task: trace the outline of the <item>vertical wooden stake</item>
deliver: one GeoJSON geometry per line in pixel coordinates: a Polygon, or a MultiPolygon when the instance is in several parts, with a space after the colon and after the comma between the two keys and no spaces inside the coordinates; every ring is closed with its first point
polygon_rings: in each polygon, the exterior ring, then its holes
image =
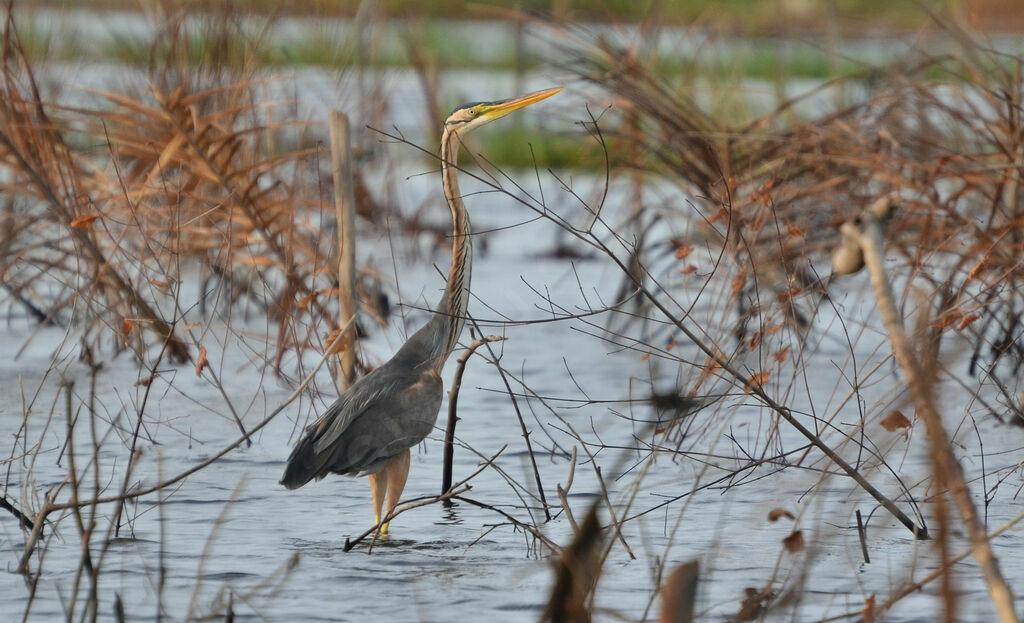
{"type": "MultiPolygon", "coordinates": [[[[351,144],[348,118],[344,113],[334,110],[329,113],[329,127],[337,220],[339,273],[339,326],[345,327],[356,313],[355,290],[355,232],[354,217],[355,207],[351,163],[351,144]]],[[[339,391],[345,392],[355,380],[355,332],[354,323],[342,340],[339,355],[339,373],[337,377],[339,391]]]]}
{"type": "MultiPolygon", "coordinates": [[[[931,455],[936,486],[942,496],[947,489],[958,510],[972,544],[972,549],[987,584],[1001,623],[1019,623],[1012,590],[1003,576],[987,535],[984,523],[979,516],[959,462],[956,457],[936,405],[934,373],[928,373],[916,355],[907,335],[884,263],[884,228],[891,205],[886,198],[874,204],[862,214],[859,221],[847,221],[839,228],[845,239],[858,241],[863,253],[879,312],[888,333],[894,357],[904,374],[915,409],[916,415],[924,421],[931,448],[931,455]]],[[[948,534],[940,530],[940,538],[948,539],[948,534]]]]}

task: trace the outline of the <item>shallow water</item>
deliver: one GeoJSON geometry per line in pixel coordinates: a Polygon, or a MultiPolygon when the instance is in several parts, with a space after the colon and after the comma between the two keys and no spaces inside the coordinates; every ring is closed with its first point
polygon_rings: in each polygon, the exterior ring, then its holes
{"type": "MultiPolygon", "coordinates": [[[[686,434],[653,435],[643,422],[656,418],[644,399],[652,392],[690,388],[695,368],[705,356],[663,325],[612,323],[627,339],[606,334],[607,316],[529,323],[600,307],[617,299],[622,274],[610,261],[554,258],[549,253],[563,239],[553,224],[494,194],[467,198],[479,236],[470,313],[482,320],[514,319],[510,325],[485,322],[485,331],[509,338],[494,346],[503,367],[543,401],[517,395],[549,503],[571,472],[566,452],[575,445],[580,455],[568,501],[578,519],[602,491],[580,439],[597,458],[634,558],[619,543],[612,548],[596,593],[600,620],[656,618],[658,571],[695,558],[701,562],[700,620],[724,620],[738,611],[744,588],[771,586],[787,599],[768,619],[809,621],[860,609],[872,593],[880,603],[909,577],[919,579],[935,567],[934,546],[919,541],[816,453],[800,450],[807,443],[753,400],[722,382],[710,385],[725,396],[694,418],[686,434]],[[862,560],[854,516],[860,509],[868,523],[869,565],[862,560]],[[781,543],[795,528],[803,530],[807,551],[790,555],[781,543]],[[646,357],[628,338],[649,342],[666,350],[646,357]],[[767,514],[779,507],[799,516],[769,523],[767,514]],[[741,471],[752,456],[783,458],[741,471]],[[648,442],[670,449],[649,459],[648,442]]],[[[335,397],[328,376],[320,372],[317,398],[302,397],[241,448],[175,486],[127,505],[120,531],[100,563],[100,614],[107,619],[118,594],[131,620],[164,614],[173,619],[222,616],[229,599],[239,620],[535,620],[547,599],[553,577],[545,549],[494,511],[463,502],[450,509],[437,504],[411,510],[393,521],[393,538],[344,553],[343,545],[372,524],[366,481],[332,478],[289,492],[277,483],[297,432],[335,397]]],[[[929,472],[921,424],[908,437],[883,430],[878,421],[892,408],[903,408],[901,378],[888,362],[864,276],[852,278],[834,299],[853,341],[852,352],[837,317],[823,309],[807,342],[802,368],[773,363],[769,391],[853,461],[886,495],[899,496],[898,474],[935,528],[924,479],[929,472]],[[860,441],[886,459],[890,472],[857,448],[860,441]],[[856,373],[861,394],[847,399],[856,373]]],[[[67,471],[65,407],[59,380],[74,380],[78,469],[91,488],[91,441],[87,409],[89,373],[63,329],[30,326],[6,300],[11,319],[0,333],[0,348],[13,356],[0,359],[0,435],[7,460],[6,497],[20,508],[38,509],[47,490],[59,486],[67,471]],[[22,459],[26,445],[41,444],[33,464],[22,459]]],[[[162,364],[148,396],[135,380],[148,375],[130,355],[107,352],[96,384],[101,488],[112,495],[120,488],[133,427],[141,409],[146,423],[133,483],[150,484],[194,466],[238,438],[222,393],[190,367],[162,364]]],[[[460,394],[458,435],[464,446],[456,450],[456,480],[478,470],[483,457],[501,456],[471,482],[470,498],[496,507],[565,545],[573,529],[562,511],[545,523],[516,412],[494,367],[478,357],[470,361],[460,394]]],[[[942,398],[976,501],[993,529],[1020,512],[1022,430],[1001,425],[955,383],[978,384],[963,373],[961,343],[953,343],[942,398]]],[[[0,510],[0,549],[7,573],[0,575],[0,609],[42,622],[64,617],[73,603],[80,614],[86,582],[72,600],[82,544],[72,515],[58,515],[30,566],[41,573],[35,598],[16,569],[26,537],[10,515],[0,510]]],[[[370,361],[381,362],[423,321],[443,282],[447,250],[366,232],[359,253],[386,276],[399,309],[387,331],[374,330],[364,344],[370,361]]],[[[266,373],[260,353],[267,323],[195,317],[211,330],[203,342],[231,403],[251,428],[290,394],[295,384],[266,373]]],[[[296,118],[321,118],[328,108],[355,106],[332,73],[310,70],[291,74],[281,93],[297,94],[296,118]]],[[[696,303],[689,321],[725,336],[731,321],[722,286],[697,296],[699,280],[685,281],[673,264],[655,272],[665,285],[696,303]]],[[[440,432],[415,449],[405,500],[437,494],[440,486],[440,432]]],[[[141,84],[142,76],[120,66],[51,66],[49,79],[64,86],[111,87],[112,80],[141,84]]],[[[963,621],[989,622],[995,616],[976,566],[970,558],[956,567],[963,621]]],[[[404,206],[441,205],[436,176],[409,177],[428,167],[399,163],[396,203],[404,206]]],[[[384,76],[394,124],[414,138],[420,121],[400,104],[419,101],[414,76],[392,71],[384,76]]],[[[1024,591],[1024,539],[1018,529],[993,540],[1005,574],[1019,594],[1024,591]]],[[[446,77],[452,90],[509,94],[516,77],[498,72],[457,72],[446,77]]],[[[938,610],[937,586],[930,585],[895,606],[888,621],[929,621],[938,610]]],[[[544,175],[545,194],[561,214],[576,225],[587,221],[587,213],[544,175]]],[[[629,223],[625,191],[613,187],[604,217],[618,227],[629,223]]],[[[686,198],[655,182],[645,189],[646,204],[679,206],[686,198]]],[[[566,94],[567,125],[585,117],[586,88],[566,94]]],[[[92,550],[97,557],[114,508],[99,507],[92,550]]],[[[669,219],[652,235],[667,239],[686,233],[686,224],[669,219]]],[[[528,75],[526,89],[560,83],[558,75],[528,75]]],[[[749,354],[750,372],[763,368],[772,351],[749,354]]],[[[588,176],[575,189],[586,197],[597,195],[588,176]]],[[[285,360],[286,373],[298,377],[295,361],[285,360]]],[[[446,388],[454,371],[454,360],[445,369],[446,388]]],[[[967,547],[958,533],[952,551],[967,547]]]]}
{"type": "MultiPolygon", "coordinates": [[[[813,452],[798,466],[765,465],[664,506],[656,506],[741,466],[744,451],[759,452],[772,425],[768,413],[740,394],[728,397],[707,411],[679,446],[686,454],[661,454],[648,464],[642,451],[617,449],[655,438],[621,414],[649,420],[650,408],[618,402],[648,394],[650,383],[665,386],[692,368],[653,361],[598,339],[581,319],[489,329],[509,338],[499,345],[502,365],[552,405],[560,420],[536,400],[519,399],[535,448],[548,501],[568,478],[569,462],[559,450],[582,446],[566,429],[571,425],[588,443],[607,445],[596,456],[619,513],[631,516],[622,533],[636,558],[613,546],[596,594],[601,620],[650,618],[657,560],[673,565],[696,557],[702,564],[701,610],[708,621],[738,612],[743,588],[772,585],[783,594],[808,569],[807,586],[775,615],[804,621],[861,609],[868,594],[883,598],[910,575],[918,579],[935,566],[933,546],[916,540],[842,476],[821,477],[827,465],[813,452]],[[797,555],[785,553],[780,542],[794,529],[792,520],[766,521],[773,507],[796,512],[809,550],[797,555]],[[857,508],[868,518],[870,565],[862,562],[853,516],[857,508]]],[[[392,539],[344,553],[345,540],[360,534],[372,524],[366,481],[332,478],[289,492],[277,484],[298,426],[313,415],[305,398],[255,435],[254,446],[237,450],[170,490],[144,497],[124,510],[127,523],[102,560],[99,593],[103,617],[110,616],[115,593],[134,618],[152,617],[160,606],[174,620],[224,612],[229,595],[238,618],[248,620],[530,620],[538,617],[551,584],[550,562],[534,539],[510,527],[498,513],[461,502],[449,510],[437,504],[411,510],[394,520],[392,539]]],[[[475,260],[473,314],[481,318],[537,319],[552,315],[540,291],[570,310],[615,298],[617,271],[607,260],[575,261],[545,257],[556,241],[552,223],[540,221],[487,234],[487,250],[475,260]]],[[[544,523],[518,422],[495,368],[476,357],[469,364],[460,397],[459,439],[486,458],[506,450],[471,483],[470,498],[497,506],[564,545],[572,535],[563,513],[544,523]]],[[[76,353],[75,344],[60,346],[64,332],[48,327],[32,339],[19,357],[0,363],[0,382],[8,399],[0,409],[0,438],[12,440],[22,421],[21,397],[41,388],[28,419],[28,441],[43,444],[31,473],[18,457],[9,463],[7,498],[34,509],[67,472],[67,458],[58,459],[65,435],[57,372],[41,382],[55,352],[76,353]]],[[[145,408],[149,436],[133,480],[147,484],[182,471],[215,453],[238,436],[218,391],[189,367],[163,366],[145,408]]],[[[25,538],[10,515],[0,514],[6,573],[0,576],[0,608],[43,622],[67,612],[81,545],[71,516],[60,518],[58,535],[47,539],[31,565],[43,571],[33,603],[22,577],[14,573],[25,538]]],[[[876,423],[899,380],[891,368],[864,374],[879,357],[880,338],[869,329],[855,341],[870,418],[866,432],[920,500],[927,467],[920,425],[909,442],[876,423]]],[[[127,440],[143,396],[137,363],[124,354],[105,363],[97,385],[100,434],[108,430],[104,420],[119,418],[100,455],[103,487],[115,493],[123,476],[127,440]]],[[[213,326],[227,338],[223,350],[210,338],[210,358],[249,427],[290,394],[291,387],[251,364],[236,343],[242,330],[258,335],[267,328],[233,322],[213,326]]],[[[1019,511],[1012,499],[1022,480],[1015,468],[1024,435],[978,413],[989,479],[974,483],[977,502],[999,475],[1006,479],[992,494],[988,523],[992,529],[1019,511]]],[[[849,353],[823,318],[807,347],[810,382],[786,401],[796,409],[830,414],[844,392],[835,365],[849,370],[849,353]]],[[[421,260],[409,266],[398,249],[400,288],[410,329],[427,317],[418,310],[443,284],[435,269],[421,260]]],[[[405,500],[439,492],[441,452],[440,431],[415,450],[405,500]]],[[[993,620],[989,597],[970,558],[957,569],[965,622],[993,620]]],[[[526,220],[529,214],[490,195],[469,200],[479,231],[526,220]]],[[[898,604],[888,621],[923,621],[937,610],[936,587],[931,586],[898,604]]],[[[581,459],[569,500],[578,519],[601,491],[590,464],[581,459]]],[[[1024,543],[1018,530],[994,540],[1010,582],[1024,578],[1024,543]]],[[[972,478],[982,473],[976,432],[964,429],[958,435],[963,463],[972,478]]],[[[372,358],[385,358],[398,346],[404,331],[374,332],[365,345],[372,358]]],[[[88,382],[87,368],[72,357],[57,365],[82,399],[88,382]]],[[[854,293],[836,301],[852,317],[870,318],[869,303],[854,280],[854,293]]],[[[7,353],[21,347],[32,328],[15,319],[0,336],[7,353]]],[[[478,468],[481,459],[462,447],[456,451],[456,480],[478,468]]],[[[771,451],[794,451],[805,443],[782,425],[771,451]]],[[[893,496],[898,490],[893,476],[866,466],[871,481],[893,496]]],[[[88,429],[79,425],[75,441],[80,468],[90,457],[88,429]]],[[[847,404],[833,424],[854,431],[858,413],[847,404]]],[[[332,398],[329,379],[321,373],[316,413],[332,398]]],[[[430,179],[411,178],[410,194],[433,192],[430,179]]],[[[107,530],[110,505],[99,508],[99,531],[107,530]]],[[[371,236],[363,253],[387,257],[371,236]]],[[[676,347],[685,358],[700,359],[686,343],[676,347]]],[[[959,536],[953,551],[966,547],[959,536]]]]}

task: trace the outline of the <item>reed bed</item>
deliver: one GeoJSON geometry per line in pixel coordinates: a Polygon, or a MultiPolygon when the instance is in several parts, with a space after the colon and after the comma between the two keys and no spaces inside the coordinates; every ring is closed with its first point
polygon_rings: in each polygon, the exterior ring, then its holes
{"type": "MultiPolygon", "coordinates": [[[[486,528],[521,531],[529,554],[552,558],[556,570],[542,620],[640,619],[601,601],[611,558],[644,559],[651,576],[645,620],[682,621],[729,616],[738,621],[791,619],[828,586],[817,585],[811,569],[826,546],[855,533],[869,566],[870,529],[898,528],[909,551],[916,540],[935,540],[939,562],[923,579],[915,566],[892,570],[890,590],[826,620],[882,621],[920,587],[939,581],[937,610],[952,621],[959,613],[952,569],[971,547],[1003,621],[1013,621],[1012,578],[1000,589],[997,532],[1017,528],[1018,515],[993,532],[985,513],[1005,516],[1016,495],[987,484],[1015,480],[1020,463],[1002,459],[964,474],[965,438],[992,436],[1023,435],[1020,373],[1024,355],[1021,290],[1024,59],[998,51],[956,24],[935,19],[955,52],[914,56],[837,78],[796,99],[781,98],[767,115],[737,107],[739,84],[708,84],[705,72],[664,77],[655,48],[622,45],[579,27],[517,16],[559,44],[559,66],[599,93],[607,108],[580,112],[578,140],[603,181],[584,194],[559,171],[546,171],[565,191],[569,209],[517,188],[513,178],[478,176],[476,181],[531,208],[585,256],[606,262],[623,281],[619,300],[582,310],[538,290],[539,305],[582,335],[652,363],[643,389],[622,389],[627,446],[608,444],[557,405],[615,411],[581,391],[551,400],[502,360],[499,336],[477,337],[456,365],[446,451],[477,453],[480,469],[453,484],[449,464],[441,494],[407,501],[398,515],[426,505],[459,503],[484,509],[497,523],[486,528]],[[680,561],[692,500],[742,493],[751,484],[784,492],[797,473],[806,495],[784,495],[763,521],[792,527],[776,545],[775,562],[724,603],[702,602],[699,581],[715,573],[716,547],[680,561]],[[492,363],[504,410],[517,416],[531,468],[509,475],[492,456],[454,442],[463,369],[492,363]],[[651,471],[668,460],[681,467],[672,498],[650,503],[651,471]],[[664,511],[666,544],[655,548],[636,535],[642,516],[664,511]],[[504,499],[477,499],[471,480],[493,470],[509,487],[504,499]],[[926,437],[930,472],[903,479],[899,464],[926,437]],[[826,345],[841,343],[835,374],[808,368],[826,345]],[[858,237],[870,224],[884,234],[884,263],[858,237]],[[668,184],[684,193],[686,202],[655,203],[647,189],[668,184]],[[536,464],[544,451],[568,476],[553,483],[536,464]],[[847,491],[851,506],[824,508],[826,490],[847,491]],[[968,397],[946,412],[937,396],[952,387],[968,397]],[[574,539],[562,544],[550,536],[549,522],[567,523],[574,539]],[[824,95],[833,105],[809,114],[804,103],[824,95]],[[849,310],[857,299],[875,301],[860,315],[849,310]],[[873,306],[895,309],[883,325],[873,306]],[[867,261],[872,280],[852,276],[867,261]],[[896,293],[887,304],[880,281],[896,293]],[[732,427],[751,431],[742,442],[732,427]]],[[[26,578],[28,620],[57,534],[80,545],[80,563],[62,603],[67,619],[129,618],[118,594],[111,600],[101,573],[104,559],[137,519],[136,500],[156,498],[157,513],[182,482],[245,445],[296,397],[315,400],[313,376],[340,340],[336,246],[325,150],[310,122],[289,117],[287,103],[267,101],[267,83],[229,8],[209,16],[198,52],[183,13],[167,5],[145,85],[133,92],[94,90],[80,107],[60,103],[41,86],[40,69],[25,53],[14,18],[6,19],[0,80],[0,272],[8,306],[37,326],[58,324],[68,334],[47,375],[61,378],[57,390],[27,397],[0,506],[15,519],[24,538],[15,567],[26,578]],[[153,413],[158,393],[183,385],[167,367],[192,369],[218,397],[218,410],[239,428],[239,439],[193,465],[173,465],[154,482],[139,483],[134,472],[145,449],[159,444],[151,429],[174,426],[153,413]],[[215,352],[244,341],[251,365],[296,389],[287,401],[254,423],[233,397],[215,352]],[[127,352],[138,360],[135,401],[122,410],[96,403],[103,363],[127,352]],[[58,483],[36,474],[50,432],[63,440],[58,483]],[[89,373],[76,379],[67,343],[89,373]],[[251,336],[251,315],[264,330],[261,342],[251,336]],[[111,467],[107,452],[125,458],[111,467]]],[[[392,231],[444,243],[444,233],[412,211],[390,210],[387,191],[371,192],[357,174],[354,193],[362,231],[392,231]]],[[[245,595],[227,588],[210,601],[199,598],[201,578],[184,618],[227,618],[258,593],[273,598],[293,578],[298,559],[293,559],[245,595]]],[[[410,33],[408,46],[432,117],[441,110],[436,61],[410,33]]],[[[379,272],[363,266],[360,323],[388,322],[379,272]]],[[[360,165],[380,164],[379,141],[404,142],[402,135],[380,130],[354,150],[360,165]]],[[[158,619],[179,611],[162,602],[162,561],[154,562],[158,619]]],[[[209,534],[211,549],[242,486],[238,487],[209,534]]],[[[370,529],[343,547],[373,553],[370,529]]],[[[640,30],[656,39],[654,19],[640,30]]],[[[470,320],[480,336],[492,327],[470,320]]],[[[530,323],[512,318],[498,329],[530,323]]]]}
{"type": "MultiPolygon", "coordinates": [[[[654,392],[651,404],[665,404],[654,436],[636,448],[681,457],[707,456],[706,436],[723,422],[744,422],[742,394],[773,416],[752,445],[715,454],[704,477],[729,464],[754,470],[765,461],[792,467],[824,469],[821,483],[844,475],[860,488],[918,538],[935,538],[943,568],[928,578],[942,580],[940,613],[947,620],[959,620],[951,540],[960,527],[972,535],[973,549],[1002,621],[1018,621],[1012,596],[978,514],[992,499],[964,482],[962,447],[951,446],[947,430],[970,426],[977,435],[1013,434],[1021,420],[1021,229],[1020,208],[1022,58],[1001,51],[954,23],[932,16],[954,51],[938,54],[923,51],[885,67],[870,67],[835,79],[798,98],[781,98],[767,115],[737,105],[743,86],[695,72],[696,78],[668,78],[657,72],[662,52],[644,42],[657,41],[658,20],[646,22],[630,46],[574,28],[556,30],[550,40],[561,42],[563,66],[606,94],[606,108],[583,123],[612,163],[632,168],[635,176],[679,186],[689,201],[649,205],[638,192],[624,228],[603,222],[603,202],[587,206],[603,229],[566,227],[620,265],[624,286],[639,302],[619,309],[646,327],[643,338],[615,332],[604,338],[621,348],[636,348],[669,366],[678,361],[676,405],[654,392]],[[865,265],[862,230],[871,221],[885,237],[871,248],[871,282],[905,384],[881,399],[863,390],[869,376],[852,352],[866,333],[883,324],[871,311],[865,316],[844,311],[865,282],[846,277],[865,265]],[[899,506],[871,484],[884,474],[897,474],[895,447],[870,431],[877,425],[889,431],[913,429],[917,420],[927,429],[933,472],[920,489],[897,480],[899,506]],[[848,370],[855,378],[837,379],[835,391],[850,391],[838,408],[812,402],[801,410],[790,408],[796,394],[817,392],[828,375],[804,368],[822,345],[820,331],[837,318],[851,350],[848,370]],[[974,415],[936,407],[935,396],[957,386],[994,426],[979,425],[974,415]],[[784,428],[810,442],[795,463],[782,452],[784,428]],[[840,424],[842,405],[855,396],[859,422],[840,424]],[[825,94],[830,104],[808,113],[805,101],[825,94]],[[913,407],[914,422],[899,410],[913,407]]],[[[734,620],[765,620],[798,615],[803,592],[814,587],[806,568],[794,563],[785,578],[778,576],[738,597],[734,620]]],[[[668,583],[665,602],[687,603],[661,620],[694,620],[692,582],[668,583]]],[[[872,594],[860,609],[830,619],[883,620],[906,591],[881,604],[872,594]]],[[[797,529],[780,543],[780,561],[805,550],[807,531],[797,529]]],[[[565,608],[580,602],[574,591],[564,590],[565,608]]],[[[772,509],[770,521],[795,515],[786,509],[772,509]]],[[[987,475],[1016,470],[1013,461],[987,475]]],[[[884,362],[890,347],[884,341],[879,354],[884,362]]],[[[699,492],[703,478],[698,476],[690,493],[699,492]]],[[[857,510],[857,529],[863,541],[864,528],[857,510]]]]}

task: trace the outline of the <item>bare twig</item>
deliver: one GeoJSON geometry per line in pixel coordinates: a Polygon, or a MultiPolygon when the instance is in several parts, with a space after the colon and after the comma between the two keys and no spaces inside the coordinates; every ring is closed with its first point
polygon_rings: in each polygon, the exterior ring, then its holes
{"type": "Polygon", "coordinates": [[[459,357],[457,363],[449,395],[448,414],[443,450],[443,467],[441,493],[445,493],[451,489],[452,479],[455,429],[458,419],[457,412],[458,399],[466,363],[479,346],[489,342],[505,340],[504,337],[491,335],[475,339],[459,357]]]}
{"type": "Polygon", "coordinates": [[[935,405],[933,392],[921,364],[914,355],[906,335],[902,319],[897,310],[889,279],[885,271],[883,253],[883,218],[869,210],[865,210],[858,223],[848,222],[841,227],[845,237],[857,240],[863,252],[880,314],[888,332],[893,352],[908,384],[917,415],[924,420],[931,447],[931,453],[940,490],[949,489],[970,537],[975,557],[981,567],[1002,623],[1017,623],[1019,620],[1014,609],[1013,595],[1000,570],[998,560],[993,552],[965,481],[962,469],[953,452],[951,444],[935,405]]]}
{"type": "Polygon", "coordinates": [[[457,483],[441,494],[436,496],[423,496],[408,501],[395,509],[384,517],[380,518],[379,522],[354,539],[347,538],[343,551],[348,552],[360,542],[372,534],[377,535],[381,525],[389,522],[406,511],[446,501],[457,497],[461,494],[470,490],[468,483],[492,464],[505,450],[508,446],[503,446],[500,450],[488,459],[466,478],[457,483]]]}
{"type": "Polygon", "coordinates": [[[866,564],[870,564],[870,558],[867,545],[867,541],[866,528],[863,522],[860,509],[856,509],[856,516],[858,536],[861,547],[863,557],[866,564]]]}

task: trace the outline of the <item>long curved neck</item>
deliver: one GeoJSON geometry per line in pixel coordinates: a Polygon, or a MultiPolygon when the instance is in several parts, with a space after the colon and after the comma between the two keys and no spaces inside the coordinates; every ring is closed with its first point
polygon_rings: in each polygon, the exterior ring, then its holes
{"type": "Polygon", "coordinates": [[[469,216],[462,200],[456,175],[456,163],[459,141],[458,131],[452,131],[446,126],[443,133],[441,144],[441,162],[442,182],[445,195],[452,213],[453,225],[452,262],[444,295],[437,308],[438,314],[447,325],[446,339],[440,362],[441,366],[456,346],[464,326],[469,300],[472,263],[472,240],[469,216]]]}

